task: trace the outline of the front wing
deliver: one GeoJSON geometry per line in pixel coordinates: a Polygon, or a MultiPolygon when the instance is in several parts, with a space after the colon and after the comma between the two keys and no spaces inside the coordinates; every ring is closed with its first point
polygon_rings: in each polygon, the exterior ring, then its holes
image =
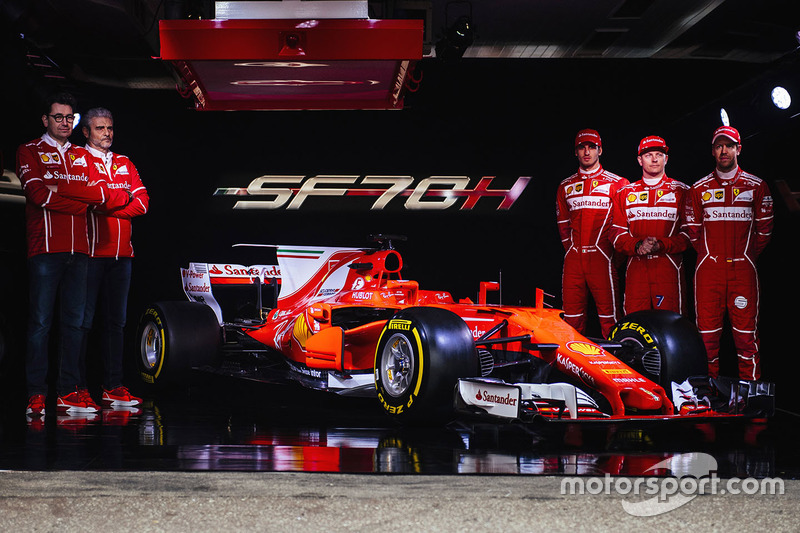
{"type": "Polygon", "coordinates": [[[537,384],[529,383],[510,383],[490,378],[470,378],[460,379],[455,389],[454,405],[457,413],[464,415],[498,419],[528,421],[538,418],[561,420],[610,419],[654,419],[713,417],[761,417],[773,415],[775,410],[775,387],[773,383],[739,381],[726,378],[710,379],[706,377],[688,378],[683,384],[672,383],[673,402],[679,412],[672,415],[646,413],[640,414],[632,413],[621,416],[612,416],[602,412],[596,402],[580,388],[568,383],[537,384]]]}

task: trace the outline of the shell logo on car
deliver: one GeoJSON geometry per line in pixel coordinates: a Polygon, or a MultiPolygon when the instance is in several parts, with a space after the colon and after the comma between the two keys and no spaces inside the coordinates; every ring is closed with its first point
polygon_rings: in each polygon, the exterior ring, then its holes
{"type": "Polygon", "coordinates": [[[594,344],[583,342],[579,342],[573,341],[566,344],[567,348],[574,352],[584,355],[589,356],[597,356],[602,354],[602,349],[594,344]]]}

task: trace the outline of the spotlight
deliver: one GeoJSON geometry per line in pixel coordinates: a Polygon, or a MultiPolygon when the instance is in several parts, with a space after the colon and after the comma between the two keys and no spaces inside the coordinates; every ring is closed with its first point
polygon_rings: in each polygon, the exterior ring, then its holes
{"type": "Polygon", "coordinates": [[[720,111],[720,115],[721,121],[724,126],[730,126],[730,121],[729,116],[725,108],[721,108],[720,111]]]}
{"type": "Polygon", "coordinates": [[[791,104],[791,97],[789,93],[784,87],[777,86],[772,89],[771,96],[773,104],[780,109],[784,110],[788,108],[791,104]]]}
{"type": "Polygon", "coordinates": [[[81,119],[81,114],[79,113],[74,113],[73,130],[78,127],[79,124],[81,119]]]}
{"type": "Polygon", "coordinates": [[[453,25],[446,29],[444,37],[437,42],[435,48],[436,56],[445,61],[455,61],[461,58],[466,50],[473,42],[474,36],[470,17],[462,16],[457,19],[453,25]]]}

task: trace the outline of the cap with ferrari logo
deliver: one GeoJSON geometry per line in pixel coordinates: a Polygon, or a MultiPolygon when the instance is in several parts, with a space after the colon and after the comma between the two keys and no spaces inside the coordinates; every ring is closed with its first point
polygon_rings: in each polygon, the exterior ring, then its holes
{"type": "Polygon", "coordinates": [[[718,138],[718,137],[723,136],[731,140],[737,144],[741,144],[741,138],[738,130],[732,127],[728,126],[720,126],[714,133],[712,140],[712,144],[714,144],[718,138]]]}
{"type": "Polygon", "coordinates": [[[596,130],[590,129],[583,129],[578,132],[575,139],[575,146],[576,148],[582,144],[586,143],[593,144],[601,148],[602,144],[601,139],[599,134],[596,130]]]}
{"type": "Polygon", "coordinates": [[[637,154],[641,155],[647,152],[658,150],[666,154],[669,150],[663,138],[656,136],[647,136],[640,141],[637,154]]]}

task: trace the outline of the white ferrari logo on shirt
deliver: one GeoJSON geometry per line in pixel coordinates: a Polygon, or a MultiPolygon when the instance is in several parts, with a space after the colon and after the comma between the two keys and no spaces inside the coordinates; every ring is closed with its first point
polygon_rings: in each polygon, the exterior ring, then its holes
{"type": "MultiPolygon", "coordinates": [[[[671,193],[664,194],[658,198],[657,203],[666,202],[672,203],[676,202],[676,197],[674,192],[669,192],[671,193]]],[[[660,193],[664,191],[659,191],[659,193],[660,193]]]]}
{"type": "Polygon", "coordinates": [[[605,183],[597,186],[593,188],[592,193],[593,194],[597,193],[600,194],[610,194],[610,185],[609,183],[605,183]]]}

